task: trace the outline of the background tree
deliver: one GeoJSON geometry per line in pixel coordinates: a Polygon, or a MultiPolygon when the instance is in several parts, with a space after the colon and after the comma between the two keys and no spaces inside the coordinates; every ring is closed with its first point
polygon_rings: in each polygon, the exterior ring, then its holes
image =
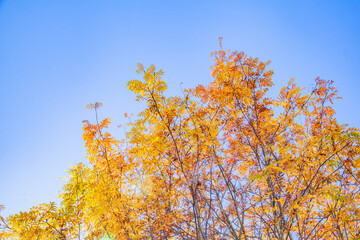
{"type": "Polygon", "coordinates": [[[45,203],[30,209],[29,211],[9,216],[6,220],[2,219],[4,227],[0,239],[59,239],[63,240],[70,239],[81,239],[82,236],[86,236],[83,219],[83,208],[84,204],[83,197],[87,186],[84,182],[88,170],[82,163],[68,170],[69,176],[69,182],[63,186],[63,193],[59,196],[61,201],[58,207],[55,202],[45,203]]]}

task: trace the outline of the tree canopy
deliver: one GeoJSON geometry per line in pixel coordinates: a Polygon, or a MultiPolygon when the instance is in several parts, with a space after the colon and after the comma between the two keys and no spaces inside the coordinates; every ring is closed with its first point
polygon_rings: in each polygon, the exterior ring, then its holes
{"type": "MultiPolygon", "coordinates": [[[[269,90],[273,85],[273,71],[268,69],[268,63],[236,51],[226,51],[221,49],[213,54],[212,81],[207,85],[183,90],[182,96],[167,97],[164,93],[168,86],[162,77],[164,73],[151,65],[148,69],[139,63],[137,72],[143,79],[129,81],[127,86],[136,96],[136,100],[146,102],[146,107],[134,121],[127,123],[132,128],[127,134],[126,143],[116,139],[106,130],[112,120],[108,118],[92,123],[84,120],[83,137],[87,153],[88,164],[78,164],[69,170],[69,178],[60,195],[60,203],[42,204],[29,210],[1,219],[3,230],[0,237],[14,239],[128,239],[234,239],[238,240],[263,239],[360,239],[359,185],[360,173],[360,134],[358,129],[337,122],[332,103],[338,96],[332,81],[316,78],[311,90],[305,90],[298,86],[292,78],[275,99],[270,96],[269,90]]],[[[101,103],[87,105],[97,113],[101,103]]]]}

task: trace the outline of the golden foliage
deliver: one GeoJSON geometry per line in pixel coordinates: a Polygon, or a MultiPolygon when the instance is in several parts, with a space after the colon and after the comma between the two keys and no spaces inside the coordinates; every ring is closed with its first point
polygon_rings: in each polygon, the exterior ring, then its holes
{"type": "MultiPolygon", "coordinates": [[[[146,69],[139,63],[137,73],[143,74],[143,80],[131,80],[126,86],[136,94],[137,101],[145,101],[147,106],[139,115],[135,122],[131,122],[126,145],[112,137],[106,130],[112,120],[105,119],[95,124],[84,121],[84,138],[89,166],[77,165],[69,171],[70,178],[61,195],[61,203],[58,208],[54,203],[44,204],[8,218],[5,233],[20,239],[73,239],[82,236],[86,239],[98,239],[103,236],[115,239],[345,239],[360,239],[359,189],[360,165],[360,134],[358,129],[339,124],[335,118],[332,105],[337,93],[332,81],[316,78],[314,89],[309,93],[305,93],[292,78],[275,99],[269,96],[268,89],[274,85],[272,81],[273,72],[267,69],[269,62],[264,63],[241,52],[227,52],[221,49],[213,54],[215,63],[212,70],[213,81],[209,85],[184,90],[184,97],[167,97],[163,94],[167,87],[166,82],[162,80],[163,70],[157,71],[153,65],[146,69]]],[[[97,103],[88,105],[90,109],[97,109],[102,104],[97,103]]]]}

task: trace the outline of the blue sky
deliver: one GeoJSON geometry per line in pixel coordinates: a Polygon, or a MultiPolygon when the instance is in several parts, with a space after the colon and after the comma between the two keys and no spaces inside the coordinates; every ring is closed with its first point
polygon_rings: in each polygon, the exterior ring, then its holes
{"type": "Polygon", "coordinates": [[[55,200],[64,180],[59,179],[71,165],[86,161],[84,144],[82,140],[82,120],[94,121],[94,114],[85,108],[88,103],[99,101],[105,105],[100,111],[100,117],[113,117],[114,123],[111,132],[122,138],[123,129],[114,127],[125,122],[123,113],[139,113],[142,105],[134,101],[134,95],[126,89],[126,82],[135,78],[136,63],[141,62],[147,66],[152,63],[165,71],[165,79],[169,85],[169,94],[180,94],[180,81],[186,87],[191,87],[211,81],[209,68],[212,63],[211,52],[218,49],[218,37],[222,36],[224,48],[244,51],[249,55],[273,62],[270,66],[275,72],[274,82],[277,90],[293,76],[299,85],[306,87],[317,77],[334,80],[343,99],[336,102],[337,116],[340,122],[360,128],[360,80],[359,76],[360,62],[360,0],[332,1],[271,1],[267,0],[261,1],[173,1],[57,0],[0,0],[0,186],[0,204],[6,204],[4,215],[16,213],[43,202],[55,200]]]}

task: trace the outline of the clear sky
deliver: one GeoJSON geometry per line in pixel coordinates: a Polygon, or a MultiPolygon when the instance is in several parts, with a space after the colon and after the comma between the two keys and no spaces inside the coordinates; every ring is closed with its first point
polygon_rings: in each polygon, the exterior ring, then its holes
{"type": "Polygon", "coordinates": [[[359,127],[360,107],[360,0],[330,0],[238,1],[191,1],[87,0],[0,0],[0,200],[0,204],[6,204],[5,216],[44,202],[55,200],[64,181],[58,178],[66,175],[66,170],[74,164],[85,161],[85,148],[82,139],[82,120],[94,121],[94,113],[84,108],[88,103],[99,101],[105,105],[100,111],[100,117],[112,117],[115,125],[111,130],[114,135],[121,137],[124,129],[114,127],[125,121],[123,116],[124,112],[137,114],[143,106],[134,100],[134,95],[126,89],[126,82],[135,78],[136,63],[141,62],[147,66],[152,63],[165,71],[165,78],[169,85],[169,94],[180,94],[180,81],[188,88],[211,81],[209,68],[212,63],[211,52],[218,49],[218,37],[222,36],[224,48],[244,51],[249,55],[272,61],[270,68],[274,69],[276,90],[293,76],[299,85],[306,87],[317,77],[334,80],[343,99],[336,102],[337,116],[340,122],[359,127]]]}

